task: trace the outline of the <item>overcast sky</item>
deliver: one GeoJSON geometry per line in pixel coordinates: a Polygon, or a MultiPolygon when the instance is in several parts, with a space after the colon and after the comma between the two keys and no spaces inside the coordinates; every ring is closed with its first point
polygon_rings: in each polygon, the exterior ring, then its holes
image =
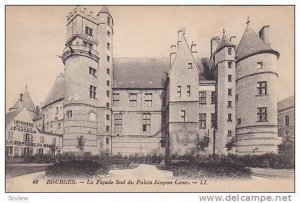
{"type": "MultiPolygon", "coordinates": [[[[176,43],[178,28],[186,28],[186,36],[189,42],[194,41],[197,45],[198,57],[209,57],[210,51],[210,39],[214,36],[221,36],[224,28],[228,36],[237,36],[236,42],[237,44],[245,31],[247,15],[251,20],[250,26],[258,32],[263,25],[270,25],[271,31],[270,35],[272,48],[280,52],[280,58],[278,64],[278,101],[294,94],[294,14],[293,7],[282,6],[260,7],[216,6],[212,7],[202,6],[118,6],[110,6],[109,8],[114,19],[114,57],[169,57],[170,45],[176,43]]],[[[27,86],[35,105],[40,105],[44,100],[58,74],[64,71],[63,62],[56,56],[62,54],[66,35],[66,15],[75,7],[69,6],[50,7],[46,6],[37,6],[13,7],[7,6],[6,12],[6,110],[13,105],[19,94],[27,86]]],[[[101,10],[101,6],[91,6],[86,7],[96,14],[101,10]]]]}

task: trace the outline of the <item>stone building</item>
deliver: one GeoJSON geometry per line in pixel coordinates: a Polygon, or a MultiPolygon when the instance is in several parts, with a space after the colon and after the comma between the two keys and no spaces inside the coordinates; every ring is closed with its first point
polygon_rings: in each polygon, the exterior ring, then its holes
{"type": "Polygon", "coordinates": [[[296,97],[292,96],[278,102],[278,135],[284,139],[282,140],[285,140],[290,141],[294,143],[295,141],[295,98],[296,97]]]}
{"type": "Polygon", "coordinates": [[[184,30],[180,29],[177,34],[178,38],[176,44],[171,46],[170,58],[118,58],[113,56],[113,47],[114,23],[112,14],[105,5],[96,15],[81,6],[77,6],[67,15],[67,35],[64,49],[62,55],[62,61],[65,66],[65,71],[58,76],[43,104],[41,111],[34,120],[36,127],[42,132],[60,134],[63,138],[63,152],[78,151],[78,139],[82,138],[84,142],[84,151],[94,154],[129,155],[165,154],[172,156],[190,154],[224,154],[228,153],[227,143],[235,139],[236,147],[230,150],[239,154],[259,154],[271,152],[277,152],[277,146],[281,141],[277,133],[277,108],[275,84],[277,79],[276,66],[280,54],[271,48],[268,36],[269,26],[264,26],[257,34],[250,26],[248,20],[246,29],[238,45],[232,41],[233,37],[227,36],[224,29],[221,37],[215,36],[210,41],[211,56],[201,58],[196,57],[195,44],[189,44],[184,30]]]}

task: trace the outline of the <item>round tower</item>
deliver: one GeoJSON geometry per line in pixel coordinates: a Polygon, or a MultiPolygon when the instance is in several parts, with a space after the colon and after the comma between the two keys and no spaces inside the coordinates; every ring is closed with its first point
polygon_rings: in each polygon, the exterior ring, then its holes
{"type": "Polygon", "coordinates": [[[277,146],[280,142],[277,130],[277,112],[276,89],[276,83],[278,76],[276,71],[277,61],[279,57],[279,53],[270,47],[268,36],[266,33],[270,33],[265,29],[269,29],[269,26],[264,26],[260,32],[260,36],[249,27],[249,20],[246,30],[237,48],[236,53],[237,64],[236,75],[236,117],[237,121],[236,130],[236,146],[239,154],[252,154],[277,153],[277,146]]]}
{"type": "Polygon", "coordinates": [[[67,17],[67,38],[64,51],[63,50],[62,60],[65,66],[65,84],[64,88],[65,92],[64,105],[64,124],[63,151],[78,151],[82,150],[93,154],[98,153],[97,148],[98,122],[99,112],[98,113],[99,99],[104,96],[99,94],[99,55],[97,51],[98,42],[97,35],[98,20],[93,14],[85,8],[78,6],[72,10],[67,17]]]}

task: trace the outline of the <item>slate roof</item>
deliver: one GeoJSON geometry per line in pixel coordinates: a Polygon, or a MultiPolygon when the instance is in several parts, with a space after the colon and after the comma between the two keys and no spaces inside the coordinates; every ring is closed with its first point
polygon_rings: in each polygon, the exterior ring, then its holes
{"type": "Polygon", "coordinates": [[[14,111],[10,111],[6,113],[5,118],[5,127],[7,127],[10,122],[22,111],[20,110],[12,110],[14,111]]]}
{"type": "Polygon", "coordinates": [[[226,35],[223,35],[223,37],[221,39],[215,52],[216,53],[223,49],[225,47],[234,47],[235,45],[230,41],[226,35]]]}
{"type": "Polygon", "coordinates": [[[43,107],[45,107],[54,102],[63,98],[64,96],[64,86],[65,82],[64,78],[64,74],[60,73],[57,78],[50,90],[43,104],[43,107]]]}
{"type": "Polygon", "coordinates": [[[22,101],[20,101],[20,95],[17,100],[14,104],[9,110],[11,111],[12,110],[21,110],[24,106],[28,111],[35,112],[36,112],[36,109],[32,99],[31,98],[31,97],[27,89],[25,91],[21,93],[22,95],[22,101]]]}
{"type": "Polygon", "coordinates": [[[295,97],[293,96],[291,96],[287,98],[278,102],[277,107],[278,111],[280,111],[290,107],[294,107],[295,105],[295,97]]]}
{"type": "Polygon", "coordinates": [[[113,72],[114,79],[113,84],[113,88],[128,88],[126,89],[135,88],[163,88],[166,80],[167,73],[170,67],[169,63],[169,59],[165,58],[114,58],[114,74],[113,72]]]}
{"type": "Polygon", "coordinates": [[[238,61],[243,59],[249,56],[251,56],[255,54],[264,53],[272,53],[278,56],[279,58],[279,53],[271,48],[266,42],[261,39],[258,35],[252,28],[248,27],[245,31],[238,46],[236,50],[236,58],[238,61]]]}

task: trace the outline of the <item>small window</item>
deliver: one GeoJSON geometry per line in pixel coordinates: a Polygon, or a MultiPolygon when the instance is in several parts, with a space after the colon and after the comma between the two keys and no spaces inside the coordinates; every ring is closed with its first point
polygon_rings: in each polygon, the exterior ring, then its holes
{"type": "Polygon", "coordinates": [[[266,122],[267,120],[267,107],[258,107],[257,110],[257,122],[266,122]]]}
{"type": "Polygon", "coordinates": [[[132,107],[136,107],[137,105],[137,93],[130,93],[129,96],[129,106],[132,107]]]}
{"type": "Polygon", "coordinates": [[[110,127],[108,126],[106,126],[106,132],[109,132],[110,131],[110,127]]]}
{"type": "Polygon", "coordinates": [[[202,129],[206,129],[206,113],[199,113],[199,128],[202,129]]]}
{"type": "Polygon", "coordinates": [[[232,62],[230,62],[232,61],[228,62],[228,68],[231,69],[232,67],[232,62]]]}
{"type": "Polygon", "coordinates": [[[185,112],[186,114],[185,110],[181,110],[180,115],[181,121],[185,122],[186,120],[186,116],[185,112]]]}
{"type": "Polygon", "coordinates": [[[107,56],[107,62],[110,62],[110,56],[107,56]]]}
{"type": "Polygon", "coordinates": [[[110,25],[111,23],[111,18],[109,17],[107,17],[107,24],[110,25]]]}
{"type": "Polygon", "coordinates": [[[235,96],[235,100],[237,103],[238,99],[238,94],[236,94],[235,96]]]}
{"type": "Polygon", "coordinates": [[[259,69],[263,68],[263,62],[257,62],[257,69],[259,69]]]}
{"type": "Polygon", "coordinates": [[[241,118],[238,118],[237,120],[237,124],[240,125],[242,121],[241,122],[241,118]]]}
{"type": "Polygon", "coordinates": [[[68,110],[67,113],[67,118],[72,118],[72,110],[68,110]]]}
{"type": "Polygon", "coordinates": [[[57,106],[56,109],[56,115],[58,115],[59,108],[57,106]]]}
{"type": "Polygon", "coordinates": [[[181,97],[181,86],[177,86],[177,96],[180,97],[181,97]]]}
{"type": "Polygon", "coordinates": [[[232,55],[232,48],[228,48],[228,55],[232,55]]]}
{"type": "Polygon", "coordinates": [[[232,89],[230,89],[232,88],[228,89],[228,96],[232,96],[232,89]]]}
{"type": "Polygon", "coordinates": [[[189,85],[187,85],[187,97],[190,97],[191,95],[191,86],[189,85]]]}
{"type": "Polygon", "coordinates": [[[232,82],[232,75],[228,75],[228,82],[232,82]]]}
{"type": "Polygon", "coordinates": [[[88,36],[93,36],[93,31],[90,27],[86,26],[85,29],[85,34],[90,35],[88,36]]]}
{"type": "Polygon", "coordinates": [[[107,49],[110,50],[110,43],[107,42],[107,49]]]}
{"type": "Polygon", "coordinates": [[[111,31],[107,31],[107,35],[109,38],[111,33],[109,32],[111,31]]]}
{"type": "Polygon", "coordinates": [[[232,130],[228,130],[227,136],[230,137],[232,136],[232,130]]]}
{"type": "Polygon", "coordinates": [[[206,103],[206,92],[204,91],[199,91],[199,104],[201,105],[205,105],[206,103]]]}
{"type": "Polygon", "coordinates": [[[106,145],[109,145],[110,141],[110,139],[108,138],[106,138],[106,145]]]}
{"type": "Polygon", "coordinates": [[[93,49],[93,44],[85,41],[83,41],[83,46],[90,48],[88,49],[93,49]]]}
{"type": "Polygon", "coordinates": [[[285,126],[289,126],[289,116],[287,115],[283,118],[286,118],[284,119],[285,121],[285,126]]]}
{"type": "Polygon", "coordinates": [[[228,101],[228,107],[232,107],[232,101],[228,101]]]}
{"type": "Polygon", "coordinates": [[[96,96],[96,87],[91,85],[90,86],[90,98],[94,98],[95,100],[96,96]]]}
{"type": "Polygon", "coordinates": [[[228,115],[227,121],[230,121],[231,123],[232,119],[232,114],[230,112],[228,115]]]}
{"type": "Polygon", "coordinates": [[[192,69],[193,65],[192,67],[192,63],[188,63],[188,69],[192,69]]]}
{"type": "Polygon", "coordinates": [[[96,69],[95,69],[91,67],[89,67],[89,74],[95,77],[96,77],[96,69]]]}
{"type": "Polygon", "coordinates": [[[110,82],[111,81],[107,80],[107,86],[110,87],[110,82]]]}
{"type": "Polygon", "coordinates": [[[111,69],[107,68],[107,74],[110,75],[110,70],[111,69]]]}
{"type": "Polygon", "coordinates": [[[108,107],[110,107],[110,103],[106,103],[106,107],[110,108],[108,107]]]}
{"type": "Polygon", "coordinates": [[[106,91],[107,97],[110,97],[110,91],[108,90],[106,91]]]}
{"type": "Polygon", "coordinates": [[[108,113],[106,116],[106,120],[110,120],[110,115],[108,113]]]}

